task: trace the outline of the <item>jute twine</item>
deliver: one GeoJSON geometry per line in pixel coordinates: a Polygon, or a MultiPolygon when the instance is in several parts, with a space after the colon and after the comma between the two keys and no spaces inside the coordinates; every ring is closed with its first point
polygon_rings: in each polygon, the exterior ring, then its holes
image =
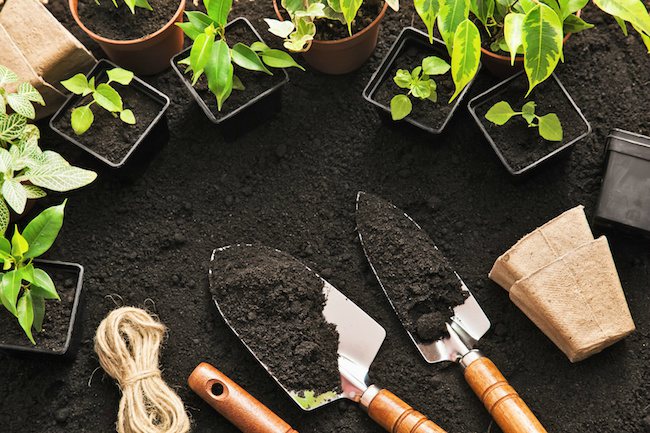
{"type": "Polygon", "coordinates": [[[104,370],[112,377],[117,380],[122,393],[116,426],[118,433],[184,433],[190,431],[190,423],[182,401],[174,391],[162,380],[159,368],[159,354],[160,346],[166,332],[165,326],[142,309],[130,307],[122,307],[111,312],[100,324],[95,335],[95,351],[104,370]]]}

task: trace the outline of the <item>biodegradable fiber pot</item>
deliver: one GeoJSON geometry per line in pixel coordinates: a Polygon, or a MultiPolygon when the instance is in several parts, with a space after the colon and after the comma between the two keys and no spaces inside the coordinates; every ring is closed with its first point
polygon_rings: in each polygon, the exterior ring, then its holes
{"type": "MultiPolygon", "coordinates": [[[[328,74],[339,75],[352,72],[360,68],[372,54],[376,48],[381,22],[389,5],[385,2],[379,14],[371,24],[362,30],[348,37],[334,41],[318,40],[313,40],[310,49],[303,54],[303,58],[310,66],[318,71],[328,74]]],[[[279,20],[285,20],[279,8],[277,0],[273,0],[274,9],[279,20]]]]}
{"type": "Polygon", "coordinates": [[[120,66],[141,75],[152,75],[163,71],[169,67],[169,60],[182,49],[184,41],[184,33],[175,23],[183,21],[183,15],[186,0],[180,0],[178,9],[170,21],[157,31],[141,38],[132,40],[114,40],[99,35],[88,29],[80,19],[78,11],[78,0],[69,0],[69,7],[76,22],[90,37],[96,41],[111,60],[120,66]]]}

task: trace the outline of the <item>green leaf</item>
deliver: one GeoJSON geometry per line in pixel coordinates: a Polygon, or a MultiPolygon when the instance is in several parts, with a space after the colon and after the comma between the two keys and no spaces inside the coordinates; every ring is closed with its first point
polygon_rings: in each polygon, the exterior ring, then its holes
{"type": "Polygon", "coordinates": [[[245,86],[244,85],[238,76],[234,75],[233,76],[233,90],[237,90],[241,91],[245,90],[245,86]]]}
{"type": "Polygon", "coordinates": [[[123,85],[129,85],[134,77],[134,73],[130,71],[120,68],[113,68],[115,69],[108,70],[107,73],[110,81],[113,81],[123,85]]]}
{"type": "Polygon", "coordinates": [[[45,301],[43,297],[37,296],[32,290],[31,292],[32,300],[34,315],[33,323],[33,327],[37,332],[41,332],[45,313],[45,301]]]}
{"type": "Polygon", "coordinates": [[[135,6],[138,7],[148,10],[152,11],[153,9],[147,0],[135,0],[135,6]]]}
{"type": "Polygon", "coordinates": [[[280,50],[274,49],[270,49],[262,52],[262,59],[266,65],[276,68],[284,68],[295,67],[305,71],[305,69],[297,63],[295,61],[292,56],[285,52],[280,50]]]}
{"type": "Polygon", "coordinates": [[[68,165],[57,165],[45,164],[30,170],[25,174],[33,185],[59,192],[69,191],[86,185],[92,182],[97,176],[95,172],[68,165]]]}
{"type": "Polygon", "coordinates": [[[4,181],[1,189],[2,195],[11,208],[18,214],[22,214],[24,211],[27,199],[27,194],[22,184],[14,179],[10,178],[4,181]]]}
{"type": "Polygon", "coordinates": [[[627,26],[625,21],[618,17],[614,17],[614,18],[619,25],[622,31],[625,36],[628,36],[628,31],[627,26]]]}
{"type": "Polygon", "coordinates": [[[118,112],[122,111],[123,107],[122,100],[118,92],[106,83],[103,83],[98,85],[93,95],[93,99],[103,108],[111,112],[118,112]]]}
{"type": "Polygon", "coordinates": [[[33,258],[38,257],[45,253],[52,245],[56,239],[62,227],[64,215],[65,201],[60,205],[51,207],[43,211],[26,226],[23,232],[23,236],[29,245],[29,251],[25,254],[25,258],[33,258]]]}
{"type": "Polygon", "coordinates": [[[561,16],[562,20],[566,19],[568,15],[572,14],[583,8],[588,4],[588,0],[559,0],[560,9],[562,14],[561,16]]]}
{"type": "Polygon", "coordinates": [[[479,69],[481,52],[480,50],[481,44],[479,31],[472,21],[466,19],[458,27],[454,36],[454,48],[452,54],[452,66],[451,64],[452,75],[456,88],[449,102],[454,100],[474,77],[479,69]]]}
{"type": "Polygon", "coordinates": [[[196,11],[191,11],[189,12],[185,12],[190,24],[200,33],[204,32],[206,28],[212,24],[216,24],[209,16],[202,12],[196,11]]]}
{"type": "Polygon", "coordinates": [[[21,278],[19,274],[16,270],[12,270],[3,274],[0,284],[2,291],[4,304],[5,308],[13,314],[17,316],[17,310],[16,305],[21,287],[21,278]]]}
{"type": "Polygon", "coordinates": [[[300,10],[295,12],[295,16],[297,17],[320,18],[325,17],[325,7],[326,7],[324,3],[312,3],[304,10],[300,10]]]}
{"type": "Polygon", "coordinates": [[[600,9],[613,16],[629,22],[639,29],[643,33],[650,36],[650,16],[642,0],[594,0],[594,2],[600,9]]]}
{"type": "Polygon", "coordinates": [[[22,135],[26,127],[26,118],[16,113],[8,115],[0,115],[0,141],[9,141],[17,138],[22,135]]]}
{"type": "Polygon", "coordinates": [[[412,82],[412,78],[409,70],[399,69],[396,73],[395,77],[393,79],[395,83],[396,83],[398,87],[403,88],[410,89],[412,82]]]}
{"type": "Polygon", "coordinates": [[[37,199],[45,197],[47,195],[46,192],[42,189],[36,186],[32,185],[27,185],[23,184],[23,188],[24,188],[27,194],[27,198],[30,199],[37,199]]]}
{"type": "Polygon", "coordinates": [[[211,32],[205,32],[198,36],[193,43],[190,53],[190,64],[193,72],[192,85],[195,85],[203,73],[208,62],[210,61],[215,40],[215,35],[211,32]]]}
{"type": "Polygon", "coordinates": [[[35,294],[46,299],[54,299],[58,300],[60,299],[59,295],[56,290],[55,286],[50,276],[43,270],[39,268],[33,268],[33,277],[30,281],[32,284],[31,289],[33,294],[35,294]]]}
{"type": "Polygon", "coordinates": [[[17,92],[30,101],[35,102],[43,106],[46,104],[43,98],[36,88],[34,88],[30,83],[26,82],[19,85],[17,92]]]}
{"type": "Polygon", "coordinates": [[[211,0],[205,4],[207,11],[209,17],[216,22],[219,26],[224,27],[227,22],[228,16],[232,7],[232,0],[211,0]]]}
{"type": "Polygon", "coordinates": [[[586,22],[579,17],[575,15],[568,15],[563,24],[563,30],[564,34],[573,33],[577,33],[584,30],[589,29],[594,27],[594,25],[586,22]]]}
{"type": "Polygon", "coordinates": [[[443,59],[439,57],[435,56],[430,56],[423,59],[422,64],[422,69],[424,74],[429,75],[441,75],[446,73],[450,70],[451,66],[443,59]]]}
{"type": "Polygon", "coordinates": [[[491,107],[486,114],[485,117],[487,120],[497,125],[502,125],[506,123],[510,118],[516,114],[508,102],[500,101],[491,107]]]}
{"type": "Polygon", "coordinates": [[[525,18],[525,14],[515,13],[510,13],[505,17],[504,24],[504,39],[511,55],[511,65],[514,65],[515,58],[523,42],[523,26],[525,18]]]}
{"type": "Polygon", "coordinates": [[[390,104],[391,112],[392,119],[396,121],[405,118],[412,110],[412,104],[408,96],[403,94],[401,95],[397,95],[393,97],[390,104]]]}
{"type": "Polygon", "coordinates": [[[528,102],[522,106],[522,117],[526,120],[528,124],[532,124],[534,121],[536,117],[535,112],[536,104],[534,101],[530,101],[528,102]]]}
{"type": "Polygon", "coordinates": [[[233,62],[241,67],[249,70],[263,72],[269,75],[273,75],[266,67],[256,52],[242,43],[238,43],[233,46],[231,54],[233,62]]]}
{"type": "Polygon", "coordinates": [[[34,320],[33,301],[30,293],[27,289],[22,297],[18,300],[17,311],[17,317],[19,322],[25,333],[30,340],[34,345],[36,344],[32,335],[31,331],[34,320]]]}
{"type": "Polygon", "coordinates": [[[130,10],[132,14],[135,14],[135,0],[124,0],[125,3],[130,10]]]}
{"type": "Polygon", "coordinates": [[[439,9],[439,0],[414,0],[414,4],[416,11],[422,20],[428,30],[429,40],[430,43],[433,43],[433,36],[436,19],[438,15],[439,9]]]}
{"type": "Polygon", "coordinates": [[[71,116],[71,125],[76,135],[80,135],[84,134],[91,126],[94,120],[94,115],[89,105],[83,105],[85,106],[78,107],[73,110],[71,116]]]}
{"type": "Polygon", "coordinates": [[[492,17],[493,19],[495,7],[495,0],[471,0],[470,5],[470,9],[487,29],[489,20],[492,17]]]}
{"type": "Polygon", "coordinates": [[[15,257],[22,258],[29,249],[29,245],[27,241],[21,234],[16,225],[12,238],[11,242],[12,246],[11,254],[15,257]]]}
{"type": "Polygon", "coordinates": [[[449,53],[452,54],[454,41],[454,36],[459,25],[468,18],[470,6],[470,0],[440,0],[438,20],[438,28],[447,46],[449,53]]]}
{"type": "Polygon", "coordinates": [[[539,133],[545,140],[554,141],[562,141],[563,137],[563,133],[561,123],[557,115],[553,113],[550,113],[538,118],[539,125],[539,133]]]}
{"type": "Polygon", "coordinates": [[[412,94],[416,97],[422,99],[426,99],[430,96],[431,88],[429,84],[429,80],[417,80],[414,84],[411,90],[412,94]]]}
{"type": "Polygon", "coordinates": [[[6,67],[2,65],[0,65],[0,86],[4,86],[4,85],[18,81],[19,77],[12,71],[6,67]]]}
{"type": "Polygon", "coordinates": [[[120,114],[120,119],[125,123],[132,125],[136,123],[136,120],[132,110],[128,109],[124,109],[120,114]]]}
{"type": "Polygon", "coordinates": [[[254,41],[250,46],[251,49],[256,52],[262,52],[270,49],[264,42],[258,41],[254,41]]]}
{"type": "Polygon", "coordinates": [[[11,254],[11,245],[9,241],[9,240],[4,237],[0,237],[0,253],[2,253],[2,256],[5,257],[11,254]]]}
{"type": "Polygon", "coordinates": [[[530,86],[526,96],[532,91],[534,87],[548,78],[556,67],[562,54],[562,43],[563,37],[562,24],[556,13],[549,7],[543,4],[539,4],[528,12],[524,21],[523,29],[524,65],[529,81],[530,86]]]}
{"type": "Polygon", "coordinates": [[[216,96],[219,110],[221,110],[223,104],[231,94],[233,85],[233,67],[231,62],[230,49],[225,41],[219,40],[214,45],[212,51],[212,55],[205,68],[209,87],[212,93],[216,96]]]}
{"type": "Polygon", "coordinates": [[[348,30],[350,35],[352,35],[351,25],[357,14],[359,9],[364,1],[362,0],[340,0],[340,6],[346,22],[348,26],[348,30]]]}
{"type": "Polygon", "coordinates": [[[0,200],[0,234],[4,235],[5,234],[9,224],[10,218],[10,213],[8,208],[4,200],[0,200]]]}
{"type": "Polygon", "coordinates": [[[16,113],[29,119],[35,119],[35,110],[31,102],[27,98],[22,95],[15,93],[11,93],[6,95],[6,100],[9,105],[16,113]]]}
{"type": "Polygon", "coordinates": [[[178,22],[174,24],[182,29],[185,35],[189,37],[191,40],[195,40],[199,35],[203,33],[203,30],[200,30],[195,27],[192,23],[188,22],[178,22]]]}
{"type": "Polygon", "coordinates": [[[87,77],[80,73],[67,80],[60,82],[66,89],[75,94],[85,96],[91,93],[93,89],[90,87],[87,77]]]}

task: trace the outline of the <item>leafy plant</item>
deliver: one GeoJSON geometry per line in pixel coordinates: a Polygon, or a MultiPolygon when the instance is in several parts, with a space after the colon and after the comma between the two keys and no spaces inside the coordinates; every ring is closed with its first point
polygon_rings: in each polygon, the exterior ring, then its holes
{"type": "Polygon", "coordinates": [[[71,125],[76,135],[83,135],[91,126],[94,120],[94,116],[91,107],[95,103],[110,112],[113,116],[118,117],[125,123],[131,125],[137,123],[132,110],[124,108],[122,99],[118,92],[110,84],[114,82],[124,85],[129,85],[134,77],[133,73],[121,68],[115,68],[107,71],[108,81],[95,86],[95,76],[88,80],[85,75],[80,73],[67,80],[60,82],[64,87],[73,93],[84,97],[92,94],[92,100],[87,104],[76,108],[72,111],[71,118],[71,125]]]}
{"type": "MultiPolygon", "coordinates": [[[[577,12],[588,4],[588,0],[414,0],[415,9],[428,29],[429,38],[432,42],[436,23],[452,58],[452,74],[456,87],[455,98],[477,73],[481,52],[481,38],[475,23],[481,23],[488,35],[489,48],[494,52],[503,51],[510,54],[512,64],[519,53],[524,56],[524,66],[529,82],[528,94],[536,86],[548,78],[563,58],[563,38],[569,33],[575,33],[594,27],[578,16],[577,12]]],[[[594,4],[605,12],[613,16],[627,36],[627,23],[637,30],[650,53],[650,16],[642,0],[593,0],[594,4]]]]}
{"type": "MultiPolygon", "coordinates": [[[[349,34],[352,35],[352,24],[364,0],[282,0],[282,6],[289,13],[290,21],[280,21],[276,19],[265,19],[271,33],[284,39],[284,47],[293,52],[303,52],[309,49],[316,34],[316,25],[314,21],[318,19],[326,19],[339,22],[347,26],[349,34]]],[[[399,0],[384,0],[396,12],[399,8],[399,0]]],[[[381,4],[382,0],[366,0],[367,2],[381,4]]]]}
{"type": "Polygon", "coordinates": [[[290,55],[280,50],[270,48],[262,42],[254,42],[249,46],[242,43],[236,43],[231,49],[228,45],[226,35],[226,25],[232,6],[232,0],[203,0],[208,14],[197,11],[185,12],[189,22],[177,24],[193,42],[189,57],[183,59],[179,63],[187,66],[186,73],[192,72],[192,85],[196,84],[204,73],[207,78],[209,90],[216,96],[219,112],[233,90],[245,90],[244,84],[234,73],[234,64],[242,68],[270,75],[274,75],[267,67],[284,68],[295,67],[304,70],[290,55]]]}
{"type": "Polygon", "coordinates": [[[60,205],[51,207],[45,210],[35,218],[27,225],[22,233],[15,227],[11,241],[7,236],[0,237],[0,259],[3,263],[3,269],[0,282],[0,301],[5,308],[18,319],[20,325],[32,344],[36,344],[31,330],[41,332],[45,310],[45,300],[60,299],[51,277],[43,270],[34,266],[33,259],[42,255],[50,248],[57,237],[63,222],[65,202],[60,205]]]}
{"type": "Polygon", "coordinates": [[[550,113],[542,116],[536,115],[536,102],[530,101],[523,105],[520,112],[514,111],[508,102],[500,101],[491,107],[485,115],[486,119],[495,124],[500,126],[505,124],[514,116],[521,115],[528,124],[529,127],[537,127],[540,136],[546,140],[551,141],[562,141],[563,137],[563,132],[560,120],[555,113],[550,113]]]}
{"type": "Polygon", "coordinates": [[[437,102],[437,86],[435,81],[430,77],[433,75],[441,75],[447,73],[451,66],[444,60],[435,56],[431,56],[423,59],[421,66],[418,66],[411,71],[399,69],[393,79],[398,87],[409,90],[407,94],[401,94],[393,97],[390,104],[392,120],[401,120],[410,114],[412,110],[412,104],[409,96],[412,95],[422,100],[428,99],[433,102],[437,102]]]}
{"type": "MultiPolygon", "coordinates": [[[[152,11],[153,9],[147,0],[124,0],[124,2],[130,10],[132,14],[135,14],[135,8],[137,7],[152,11]]],[[[118,6],[117,0],[111,0],[116,8],[120,7],[118,6]]],[[[95,0],[95,2],[98,6],[100,4],[99,0],[95,0]]]]}
{"type": "Polygon", "coordinates": [[[13,92],[8,90],[8,85],[19,82],[19,78],[15,73],[4,66],[0,64],[0,146],[7,148],[28,139],[39,131],[34,125],[28,125],[27,121],[35,118],[35,109],[33,103],[37,103],[41,105],[46,105],[41,95],[30,83],[26,82],[20,83],[13,92]],[[14,113],[8,113],[10,108],[14,113]]]}

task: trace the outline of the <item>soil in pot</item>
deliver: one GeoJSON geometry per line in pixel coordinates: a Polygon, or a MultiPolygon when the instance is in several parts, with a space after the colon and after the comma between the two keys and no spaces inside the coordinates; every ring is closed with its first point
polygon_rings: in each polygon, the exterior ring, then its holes
{"type": "Polygon", "coordinates": [[[536,87],[528,98],[524,97],[528,89],[528,84],[526,76],[522,74],[511,82],[503,92],[499,92],[484,100],[476,109],[477,116],[511,168],[515,171],[525,168],[539,160],[585,133],[588,128],[555,80],[551,77],[536,87]],[[537,128],[530,128],[524,119],[520,116],[513,117],[504,126],[498,126],[485,119],[486,112],[498,101],[507,101],[515,111],[519,111],[524,104],[529,101],[536,101],[536,114],[543,115],[550,113],[558,114],[563,130],[563,141],[547,141],[540,136],[537,128]]]}
{"type": "MultiPolygon", "coordinates": [[[[323,19],[318,19],[316,22],[316,31],[315,40],[322,41],[334,41],[350,37],[347,25],[335,20],[323,19]]],[[[383,1],[374,2],[364,1],[352,23],[352,35],[356,34],[370,25],[379,15],[383,6],[383,1]]]]}
{"type": "MultiPolygon", "coordinates": [[[[449,63],[450,59],[432,48],[419,44],[412,40],[407,40],[400,53],[392,64],[384,78],[372,96],[375,101],[389,108],[391,99],[398,94],[406,94],[408,90],[399,88],[392,79],[400,68],[411,71],[416,67],[421,65],[424,58],[434,55],[442,58],[449,63]]],[[[413,108],[408,117],[424,125],[430,126],[435,129],[440,127],[447,118],[455,105],[447,103],[454,92],[455,87],[450,73],[430,77],[437,83],[438,101],[434,103],[427,99],[423,100],[410,96],[413,108]]]]}
{"type": "MultiPolygon", "coordinates": [[[[215,95],[209,89],[207,79],[205,73],[199,80],[194,87],[200,97],[217,118],[223,117],[236,110],[248,102],[282,82],[286,78],[281,69],[269,68],[274,75],[270,75],[260,72],[255,72],[247,70],[234,64],[234,74],[239,77],[246,89],[242,90],[233,90],[230,96],[223,105],[221,111],[218,110],[217,100],[215,95]]],[[[249,45],[259,40],[255,34],[244,20],[235,22],[227,27],[226,34],[228,45],[232,47],[239,42],[249,45]]],[[[187,66],[179,65],[181,72],[185,70],[187,66]]],[[[186,73],[186,79],[190,81],[191,75],[186,73]]]]}
{"type": "Polygon", "coordinates": [[[0,312],[0,344],[32,347],[44,350],[59,351],[65,347],[74,303],[75,291],[78,279],[78,273],[73,270],[65,270],[58,267],[53,269],[45,264],[40,264],[39,267],[46,271],[51,277],[62,301],[46,300],[45,309],[45,315],[43,323],[43,332],[32,332],[37,345],[33,346],[27,337],[14,316],[3,308],[0,312]]]}
{"type": "Polygon", "coordinates": [[[405,217],[403,211],[383,200],[369,194],[363,194],[359,201],[357,213],[357,225],[364,234],[364,244],[376,246],[368,253],[376,273],[388,295],[400,319],[410,333],[422,341],[432,341],[446,335],[445,323],[453,316],[452,308],[463,303],[465,299],[460,283],[448,261],[436,247],[427,234],[405,217]],[[399,271],[396,271],[395,263],[399,263],[399,271]]]}
{"type": "Polygon", "coordinates": [[[331,391],[340,392],[340,377],[338,369],[338,335],[335,325],[327,322],[322,313],[326,301],[323,291],[323,282],[316,274],[306,269],[304,265],[285,253],[280,253],[270,248],[263,248],[269,254],[260,254],[258,247],[235,247],[216,253],[211,268],[210,287],[218,302],[221,310],[242,339],[285,387],[292,391],[313,390],[317,395],[331,391]]]}
{"type": "MultiPolygon", "coordinates": [[[[88,104],[92,99],[92,94],[80,99],[76,104],[72,105],[56,119],[53,125],[68,136],[75,138],[78,142],[116,164],[120,163],[159,114],[164,106],[132,85],[124,86],[117,83],[110,83],[116,89],[122,98],[125,109],[132,109],[137,122],[133,125],[126,124],[106,110],[95,104],[91,107],[94,115],[93,125],[83,135],[75,135],[70,122],[72,110],[77,107],[88,104]]],[[[102,72],[96,79],[98,83],[106,82],[106,73],[102,72]]]]}
{"type": "Polygon", "coordinates": [[[148,0],[153,9],[152,11],[137,7],[134,15],[122,0],[117,0],[119,7],[115,7],[112,0],[102,0],[98,5],[95,0],[78,0],[78,11],[79,17],[86,27],[97,35],[114,40],[132,40],[141,38],[156,32],[165,26],[173,17],[179,7],[179,0],[148,0]]]}

